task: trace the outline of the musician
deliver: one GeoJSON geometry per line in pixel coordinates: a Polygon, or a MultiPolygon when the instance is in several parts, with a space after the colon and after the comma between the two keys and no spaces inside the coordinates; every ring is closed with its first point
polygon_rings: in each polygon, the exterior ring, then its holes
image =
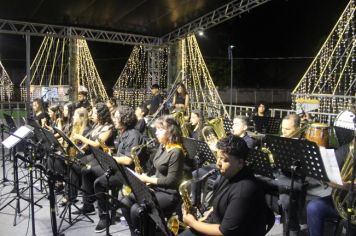
{"type": "MultiPolygon", "coordinates": [[[[113,173],[109,179],[109,186],[107,186],[107,178],[105,174],[105,170],[103,170],[101,166],[95,165],[91,161],[91,169],[82,171],[82,178],[84,190],[86,191],[85,195],[92,195],[95,193],[98,201],[99,217],[100,219],[95,229],[95,232],[101,232],[105,230],[107,222],[105,213],[108,209],[107,208],[106,197],[103,193],[109,188],[113,190],[113,195],[117,195],[119,188],[120,190],[124,181],[119,173],[113,173]]],[[[117,163],[123,165],[132,166],[133,162],[131,156],[131,149],[138,145],[143,144],[143,136],[134,128],[137,122],[137,121],[133,108],[126,106],[121,106],[114,116],[114,120],[115,128],[118,129],[119,135],[117,142],[117,154],[113,156],[117,163]]],[[[84,205],[82,210],[90,209],[94,208],[93,204],[96,198],[85,197],[84,200],[84,205]]]]}
{"type": "Polygon", "coordinates": [[[145,106],[141,105],[136,108],[135,113],[137,120],[137,122],[135,128],[136,129],[142,134],[144,134],[146,129],[146,122],[144,118],[148,114],[149,110],[145,106]]]}
{"type": "Polygon", "coordinates": [[[189,112],[188,111],[189,105],[189,95],[185,86],[183,83],[178,83],[177,85],[177,89],[175,95],[174,94],[172,105],[176,112],[178,111],[182,111],[185,113],[189,112]]]}
{"type": "Polygon", "coordinates": [[[190,138],[191,138],[202,141],[203,140],[202,131],[201,133],[203,126],[203,117],[200,110],[193,110],[191,113],[190,121],[191,127],[190,138]]]}
{"type": "Polygon", "coordinates": [[[90,101],[89,103],[88,96],[88,91],[86,90],[80,90],[78,93],[78,102],[76,104],[76,108],[84,107],[85,108],[89,111],[91,108],[90,101]]]}
{"type": "MultiPolygon", "coordinates": [[[[310,201],[307,205],[307,221],[309,233],[310,236],[320,236],[324,235],[324,222],[328,219],[338,219],[339,217],[338,212],[336,211],[331,195],[328,196],[314,199],[310,201]]],[[[347,158],[350,154],[350,142],[353,142],[354,135],[345,135],[344,132],[350,131],[339,127],[338,127],[341,131],[337,136],[338,140],[345,139],[345,144],[341,146],[335,150],[335,154],[338,164],[340,170],[341,170],[347,158]]],[[[351,235],[356,235],[356,227],[351,227],[351,235]]],[[[356,153],[352,154],[356,156],[356,153]]]]}
{"type": "Polygon", "coordinates": [[[249,121],[248,117],[244,116],[237,116],[233,121],[232,131],[233,135],[243,138],[243,139],[246,143],[248,147],[249,148],[253,148],[256,144],[256,140],[255,140],[250,136],[247,133],[249,121]]]}
{"type": "Polygon", "coordinates": [[[146,107],[149,109],[149,115],[153,115],[158,109],[160,105],[163,101],[163,99],[160,93],[159,86],[158,84],[153,84],[151,87],[151,91],[152,97],[149,103],[146,107]]]}
{"type": "MultiPolygon", "coordinates": [[[[184,160],[184,156],[182,148],[182,139],[180,127],[173,118],[166,116],[157,119],[155,123],[156,129],[156,136],[160,145],[156,154],[153,159],[153,164],[155,168],[155,175],[151,176],[148,176],[144,174],[138,176],[139,179],[150,186],[153,190],[159,206],[166,217],[170,216],[177,208],[179,197],[178,189],[179,185],[182,181],[184,160]]],[[[131,195],[123,200],[123,203],[129,208],[122,208],[122,212],[129,224],[130,229],[132,233],[142,232],[140,226],[139,213],[140,209],[139,205],[135,203],[135,198],[131,195]]]]}
{"type": "Polygon", "coordinates": [[[49,125],[44,125],[46,126],[44,127],[53,132],[53,128],[51,127],[55,127],[62,130],[63,126],[63,116],[62,109],[60,105],[53,105],[48,108],[49,121],[49,125]]]}
{"type": "MultiPolygon", "coordinates": [[[[292,205],[289,205],[290,192],[289,189],[291,179],[290,178],[291,174],[289,170],[280,170],[276,179],[278,187],[279,193],[279,203],[282,207],[283,212],[284,222],[289,222],[289,230],[291,236],[299,234],[300,228],[301,219],[303,218],[306,194],[306,187],[305,176],[295,175],[294,191],[293,196],[295,197],[291,200],[292,205]],[[290,217],[289,216],[289,211],[291,212],[290,217]]],[[[294,114],[290,114],[283,118],[281,126],[282,128],[282,137],[291,138],[295,139],[300,138],[300,132],[297,132],[300,126],[300,119],[298,115],[294,114]]],[[[284,232],[286,229],[287,224],[284,224],[284,232]]]]}
{"type": "Polygon", "coordinates": [[[271,210],[267,206],[262,189],[259,186],[251,170],[246,166],[245,162],[248,152],[248,148],[245,141],[241,138],[234,135],[231,135],[220,140],[217,145],[218,151],[217,161],[216,165],[222,176],[219,182],[216,190],[213,194],[213,207],[206,219],[196,219],[193,215],[188,212],[183,212],[183,220],[190,228],[181,233],[181,236],[194,235],[264,235],[269,231],[265,229],[267,225],[271,228],[274,222],[274,216],[271,210]]]}
{"type": "Polygon", "coordinates": [[[38,122],[41,127],[44,127],[49,124],[49,118],[48,114],[44,111],[44,108],[42,100],[39,98],[35,98],[32,103],[32,107],[34,119],[38,122]]]}
{"type": "Polygon", "coordinates": [[[69,135],[72,127],[73,116],[74,112],[74,104],[70,102],[67,102],[63,107],[63,126],[62,131],[67,135],[69,135]]]}
{"type": "Polygon", "coordinates": [[[258,104],[255,108],[255,112],[253,116],[258,116],[262,117],[269,116],[269,109],[266,103],[258,103],[258,104]]]}

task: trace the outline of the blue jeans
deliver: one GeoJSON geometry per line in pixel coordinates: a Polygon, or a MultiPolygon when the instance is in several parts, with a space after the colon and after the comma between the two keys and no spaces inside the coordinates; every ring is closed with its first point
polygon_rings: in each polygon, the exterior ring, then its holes
{"type": "Polygon", "coordinates": [[[338,218],[338,215],[333,203],[331,196],[315,199],[309,202],[307,206],[307,222],[310,236],[321,236],[323,235],[323,231],[325,219],[332,218],[338,218]]]}

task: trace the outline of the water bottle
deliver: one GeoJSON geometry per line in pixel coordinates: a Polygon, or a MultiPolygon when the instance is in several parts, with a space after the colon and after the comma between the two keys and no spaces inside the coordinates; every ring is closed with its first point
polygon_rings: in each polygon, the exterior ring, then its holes
{"type": "Polygon", "coordinates": [[[281,215],[275,215],[275,224],[281,224],[281,215]]]}
{"type": "Polygon", "coordinates": [[[127,225],[128,227],[128,224],[125,217],[123,216],[121,216],[120,219],[121,225],[126,227],[127,225]]]}

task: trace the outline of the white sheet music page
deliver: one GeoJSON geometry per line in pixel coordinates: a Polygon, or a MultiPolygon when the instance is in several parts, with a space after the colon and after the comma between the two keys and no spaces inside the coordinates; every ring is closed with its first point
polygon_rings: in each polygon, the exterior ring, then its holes
{"type": "Polygon", "coordinates": [[[330,181],[339,185],[343,185],[343,183],[338,165],[336,158],[334,149],[327,149],[323,147],[320,147],[320,152],[327,175],[330,181]]]}
{"type": "Polygon", "coordinates": [[[11,135],[2,142],[3,145],[8,149],[9,149],[15,146],[21,139],[19,138],[25,138],[32,130],[29,126],[25,125],[27,126],[22,126],[13,133],[15,135],[11,135]]]}

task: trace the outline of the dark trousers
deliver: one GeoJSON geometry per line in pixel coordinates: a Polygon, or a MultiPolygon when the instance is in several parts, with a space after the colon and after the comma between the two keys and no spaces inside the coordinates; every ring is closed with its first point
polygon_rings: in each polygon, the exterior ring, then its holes
{"type": "MultiPolygon", "coordinates": [[[[142,215],[143,207],[136,203],[136,199],[134,197],[131,193],[130,196],[123,198],[122,202],[126,207],[122,207],[122,212],[128,223],[131,233],[138,233],[136,232],[142,233],[142,227],[143,223],[142,220],[146,220],[145,224],[146,223],[150,223],[152,221],[147,221],[147,219],[141,219],[142,215]]],[[[179,197],[177,193],[173,193],[162,191],[158,189],[154,193],[156,199],[159,207],[163,213],[164,217],[170,217],[175,210],[179,207],[179,197]]],[[[151,229],[155,226],[152,226],[147,228],[151,229]]]]}

